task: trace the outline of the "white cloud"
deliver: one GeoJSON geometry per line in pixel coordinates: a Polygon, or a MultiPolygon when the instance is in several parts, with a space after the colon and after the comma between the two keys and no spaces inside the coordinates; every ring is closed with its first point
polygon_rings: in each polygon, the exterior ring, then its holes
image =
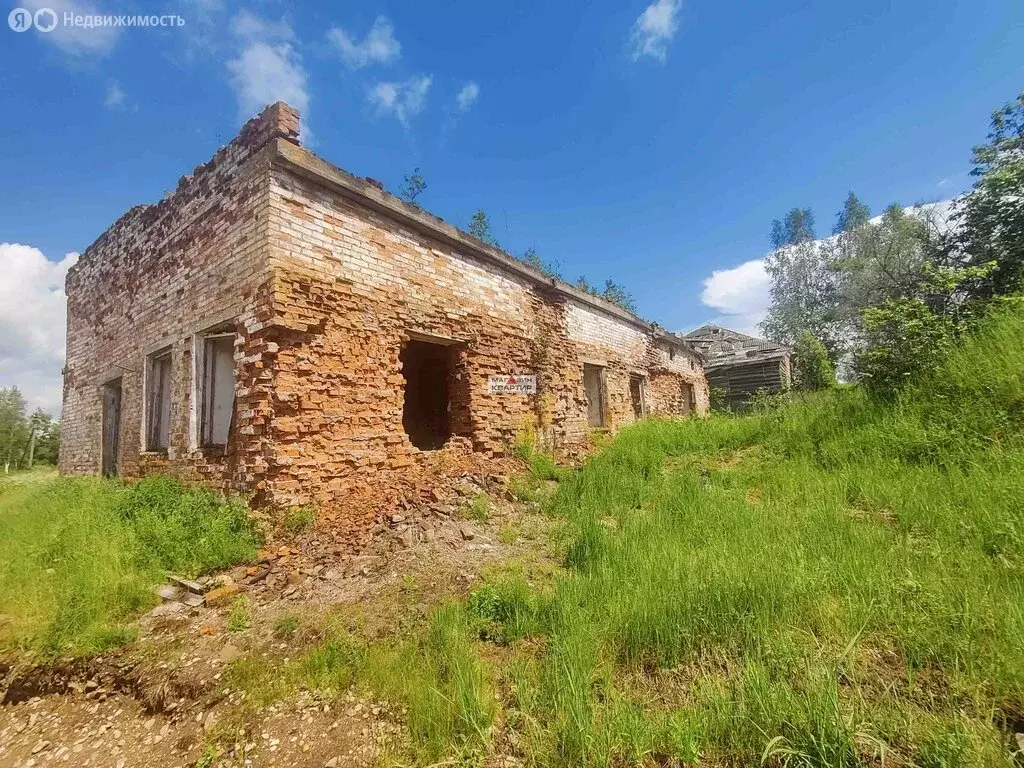
{"type": "Polygon", "coordinates": [[[478,84],[474,81],[470,81],[464,85],[457,96],[457,101],[459,110],[464,112],[470,108],[476,101],[479,97],[480,91],[478,84]]]}
{"type": "Polygon", "coordinates": [[[67,271],[78,259],[78,253],[67,253],[60,262],[49,261],[38,248],[15,243],[0,243],[0,260],[5,276],[0,283],[0,387],[18,386],[31,408],[40,407],[55,415],[59,413],[62,397],[61,371],[65,356],[66,297],[64,291],[64,279],[67,271]]]}
{"type": "Polygon", "coordinates": [[[400,57],[401,46],[394,36],[394,27],[386,16],[379,16],[361,43],[357,42],[347,31],[340,27],[330,28],[327,33],[328,40],[337,48],[343,60],[350,69],[356,70],[374,63],[387,63],[400,57]]]}
{"type": "Polygon", "coordinates": [[[280,41],[295,42],[295,34],[289,23],[284,19],[274,21],[262,18],[243,8],[232,19],[230,25],[231,33],[241,39],[252,41],[280,41]]]}
{"type": "Polygon", "coordinates": [[[721,314],[712,321],[743,333],[756,336],[760,335],[758,325],[764,317],[770,304],[770,280],[765,268],[763,259],[753,259],[730,269],[716,270],[704,281],[701,302],[721,314]]]}
{"type": "Polygon", "coordinates": [[[231,76],[230,81],[236,93],[240,116],[244,120],[259,112],[265,106],[276,101],[285,101],[303,113],[307,111],[310,99],[307,76],[301,57],[292,44],[295,40],[294,33],[286,21],[273,22],[262,19],[245,10],[233,17],[231,31],[242,41],[242,47],[237,56],[226,63],[231,76]]]}
{"type": "Polygon", "coordinates": [[[633,61],[637,60],[644,56],[649,56],[661,62],[666,61],[667,47],[674,37],[678,29],[678,15],[681,8],[681,0],[654,0],[634,22],[630,38],[633,61]]]}
{"type": "Polygon", "coordinates": [[[403,125],[408,125],[408,119],[422,112],[426,104],[426,100],[432,81],[431,76],[419,75],[402,82],[379,82],[368,92],[368,99],[377,109],[381,114],[393,114],[403,125]]]}
{"type": "Polygon", "coordinates": [[[124,107],[126,99],[126,94],[117,82],[113,81],[108,87],[104,100],[104,106],[112,109],[116,109],[124,107]]]}
{"type": "Polygon", "coordinates": [[[88,16],[103,15],[103,11],[93,4],[79,0],[21,0],[18,5],[34,12],[47,7],[56,13],[57,25],[50,33],[32,32],[49,43],[55,45],[68,55],[76,57],[102,56],[112,51],[116,44],[121,29],[111,26],[89,27],[63,24],[65,12],[76,16],[88,16]]]}

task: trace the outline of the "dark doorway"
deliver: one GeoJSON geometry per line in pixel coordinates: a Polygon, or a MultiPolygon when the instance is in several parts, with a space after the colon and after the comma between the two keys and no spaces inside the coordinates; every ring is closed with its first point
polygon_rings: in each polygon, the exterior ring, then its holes
{"type": "Polygon", "coordinates": [[[634,417],[638,420],[644,417],[646,413],[646,407],[644,387],[644,377],[637,375],[630,375],[630,393],[632,406],[634,417]]]}
{"type": "Polygon", "coordinates": [[[403,375],[406,381],[403,415],[403,427],[413,445],[424,450],[433,450],[441,447],[451,436],[451,396],[449,384],[455,367],[457,349],[453,346],[410,339],[400,356],[403,375]]]}
{"type": "Polygon", "coordinates": [[[590,427],[599,428],[605,426],[604,389],[604,372],[602,366],[583,364],[583,377],[588,409],[588,423],[590,427]]]}
{"type": "Polygon", "coordinates": [[[116,476],[118,472],[118,465],[122,380],[119,378],[103,385],[102,390],[102,475],[107,476],[116,476]]]}

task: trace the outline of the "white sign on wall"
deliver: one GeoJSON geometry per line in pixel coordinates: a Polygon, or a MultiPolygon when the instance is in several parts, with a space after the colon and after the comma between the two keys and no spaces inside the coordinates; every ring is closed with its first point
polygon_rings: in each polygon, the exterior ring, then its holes
{"type": "Polygon", "coordinates": [[[492,394],[537,394],[537,378],[535,374],[511,374],[509,375],[488,375],[488,392],[492,394]]]}

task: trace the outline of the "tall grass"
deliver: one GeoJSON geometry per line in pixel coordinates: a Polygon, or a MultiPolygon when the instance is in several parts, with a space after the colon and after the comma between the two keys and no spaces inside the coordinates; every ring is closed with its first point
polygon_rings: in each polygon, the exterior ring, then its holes
{"type": "Polygon", "coordinates": [[[172,479],[153,477],[128,488],[116,481],[93,478],[59,478],[7,490],[0,498],[0,650],[22,649],[48,655],[92,653],[124,642],[131,638],[130,619],[157,601],[153,591],[169,570],[188,576],[254,557],[258,540],[241,502],[227,502],[210,492],[186,489],[172,479]]]}

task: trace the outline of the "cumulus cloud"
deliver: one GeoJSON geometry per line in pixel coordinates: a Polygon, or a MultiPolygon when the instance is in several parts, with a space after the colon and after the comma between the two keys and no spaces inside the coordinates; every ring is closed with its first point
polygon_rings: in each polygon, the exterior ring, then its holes
{"type": "Polygon", "coordinates": [[[328,39],[338,51],[346,65],[353,70],[360,69],[374,63],[385,64],[400,57],[401,46],[394,36],[394,27],[387,17],[379,16],[363,40],[359,42],[341,27],[335,27],[328,30],[327,35],[328,39]]]}
{"type": "Polygon", "coordinates": [[[678,31],[678,18],[681,7],[681,0],[654,0],[634,22],[630,38],[633,61],[648,56],[662,62],[666,61],[667,47],[678,31]]]}
{"type": "Polygon", "coordinates": [[[59,414],[62,397],[61,371],[65,356],[66,297],[64,291],[64,279],[68,270],[78,259],[78,253],[67,253],[60,262],[49,261],[38,248],[15,243],[0,243],[0,263],[4,271],[4,278],[0,283],[0,387],[17,386],[25,396],[30,408],[41,407],[53,415],[59,414]]]}
{"type": "Polygon", "coordinates": [[[64,53],[70,56],[80,58],[106,55],[112,51],[117,42],[121,28],[110,26],[91,27],[68,25],[63,23],[65,13],[77,16],[89,16],[102,15],[110,12],[82,0],[22,0],[16,4],[33,12],[46,8],[55,12],[57,25],[51,32],[45,33],[32,31],[28,34],[36,34],[48,43],[56,46],[64,53]]]}
{"type": "Polygon", "coordinates": [[[770,304],[770,280],[764,265],[764,259],[753,259],[732,268],[714,271],[704,281],[701,296],[702,303],[720,313],[712,322],[757,337],[760,333],[758,326],[763,319],[770,304]]]}
{"type": "Polygon", "coordinates": [[[241,39],[255,41],[283,41],[294,42],[295,34],[289,23],[284,19],[275,21],[262,18],[243,8],[232,19],[230,25],[231,33],[241,39]]]}
{"type": "Polygon", "coordinates": [[[227,62],[231,85],[235,91],[241,120],[245,119],[260,111],[265,105],[278,101],[285,101],[305,114],[310,100],[307,75],[300,55],[293,45],[296,38],[290,26],[283,20],[276,22],[265,20],[247,11],[242,11],[233,18],[231,26],[232,32],[242,45],[236,57],[227,62]]]}
{"type": "Polygon", "coordinates": [[[459,92],[457,96],[457,102],[459,110],[463,112],[467,111],[476,101],[479,97],[480,91],[478,84],[474,81],[468,81],[459,92]]]}
{"type": "Polygon", "coordinates": [[[422,112],[425,107],[428,93],[432,83],[432,77],[424,75],[419,75],[402,82],[379,82],[371,88],[368,94],[368,101],[382,114],[392,114],[404,125],[408,125],[408,119],[422,112]]]}

